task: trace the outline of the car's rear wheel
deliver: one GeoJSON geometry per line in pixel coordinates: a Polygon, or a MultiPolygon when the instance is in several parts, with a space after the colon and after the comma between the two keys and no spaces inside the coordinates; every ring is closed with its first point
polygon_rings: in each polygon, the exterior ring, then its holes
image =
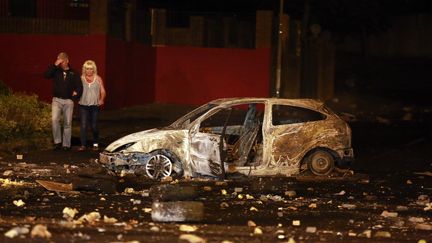
{"type": "Polygon", "coordinates": [[[313,152],[308,156],[308,162],[307,160],[309,170],[314,174],[317,175],[327,175],[333,171],[335,167],[335,163],[334,158],[329,152],[322,150],[317,150],[313,152]]]}

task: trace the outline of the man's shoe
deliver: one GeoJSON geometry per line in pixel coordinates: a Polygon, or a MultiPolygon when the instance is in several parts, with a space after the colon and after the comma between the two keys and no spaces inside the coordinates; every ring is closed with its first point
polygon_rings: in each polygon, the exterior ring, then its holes
{"type": "Polygon", "coordinates": [[[54,150],[60,150],[62,147],[60,143],[56,144],[54,144],[53,149],[54,150]]]}
{"type": "Polygon", "coordinates": [[[64,146],[61,148],[65,151],[68,151],[72,148],[64,146]]]}
{"type": "Polygon", "coordinates": [[[84,146],[80,146],[78,149],[78,151],[85,151],[86,149],[86,147],[84,146]]]}

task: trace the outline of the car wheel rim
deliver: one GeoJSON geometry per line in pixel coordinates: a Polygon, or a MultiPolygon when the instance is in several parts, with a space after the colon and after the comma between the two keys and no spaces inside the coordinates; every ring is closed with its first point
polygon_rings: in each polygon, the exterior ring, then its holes
{"type": "Polygon", "coordinates": [[[171,175],[172,169],[173,166],[171,161],[167,156],[163,155],[153,155],[149,160],[146,165],[146,172],[149,177],[153,179],[157,179],[164,178],[171,175]]]}
{"type": "Polygon", "coordinates": [[[311,169],[317,174],[327,174],[332,166],[332,160],[325,154],[320,153],[318,154],[312,158],[311,165],[311,169]]]}

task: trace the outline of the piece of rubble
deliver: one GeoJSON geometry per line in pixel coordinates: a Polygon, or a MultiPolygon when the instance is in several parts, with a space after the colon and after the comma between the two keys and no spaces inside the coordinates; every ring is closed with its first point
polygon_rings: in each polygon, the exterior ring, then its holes
{"type": "Polygon", "coordinates": [[[82,215],[77,221],[77,223],[82,223],[86,222],[90,224],[92,224],[100,220],[101,217],[99,212],[90,212],[92,213],[82,215]]]}
{"type": "Polygon", "coordinates": [[[362,237],[371,238],[372,231],[370,230],[364,230],[362,233],[358,234],[358,237],[362,237]]]}
{"type": "Polygon", "coordinates": [[[351,210],[356,209],[357,206],[353,204],[342,204],[340,207],[342,208],[351,210]]]}
{"type": "Polygon", "coordinates": [[[20,207],[24,206],[25,204],[25,202],[20,199],[18,200],[14,200],[13,203],[15,206],[20,207]]]}
{"type": "Polygon", "coordinates": [[[192,234],[183,234],[179,236],[179,241],[186,241],[190,243],[206,243],[207,241],[207,240],[196,235],[192,234]]]}
{"type": "Polygon", "coordinates": [[[243,190],[243,188],[236,187],[235,189],[234,187],[234,192],[241,193],[243,190]]]}
{"type": "Polygon", "coordinates": [[[387,231],[377,231],[374,235],[374,237],[381,238],[391,238],[391,233],[387,231]]]}
{"type": "Polygon", "coordinates": [[[73,191],[73,187],[72,183],[62,183],[50,181],[42,180],[36,180],[36,182],[46,189],[50,191],[61,192],[69,192],[73,191]]]}
{"type": "Polygon", "coordinates": [[[30,232],[28,228],[24,227],[15,227],[4,233],[4,235],[5,237],[10,238],[14,238],[20,235],[28,234],[30,232]]]}
{"type": "Polygon", "coordinates": [[[198,227],[195,226],[182,224],[182,225],[179,226],[179,230],[183,232],[193,232],[199,229],[198,228],[198,227]]]}
{"type": "Polygon", "coordinates": [[[430,199],[428,195],[419,195],[417,200],[416,203],[417,205],[424,206],[429,203],[430,203],[430,199]]]}
{"type": "Polygon", "coordinates": [[[149,229],[153,232],[159,232],[160,230],[160,228],[156,226],[153,226],[149,229]]]}
{"type": "Polygon", "coordinates": [[[422,210],[427,211],[432,210],[432,203],[428,203],[424,206],[427,206],[422,210]]]}
{"type": "Polygon", "coordinates": [[[431,224],[419,223],[421,224],[417,224],[415,227],[415,229],[420,230],[432,231],[432,226],[431,224]]]}
{"type": "Polygon", "coordinates": [[[250,211],[253,211],[258,212],[258,209],[257,208],[252,206],[250,209],[250,211]]]}
{"type": "Polygon", "coordinates": [[[63,218],[67,219],[68,220],[73,220],[73,219],[75,216],[79,211],[77,209],[73,208],[65,207],[62,212],[63,212],[63,218]]]}
{"type": "Polygon", "coordinates": [[[316,203],[312,203],[311,204],[310,203],[308,207],[312,209],[313,209],[317,208],[317,204],[316,203]]]}
{"type": "Polygon", "coordinates": [[[293,220],[292,223],[293,226],[300,226],[301,224],[300,220],[293,220]]]}
{"type": "Polygon", "coordinates": [[[310,226],[306,227],[306,233],[310,233],[315,234],[317,230],[317,228],[315,227],[310,226]]]}
{"type": "Polygon", "coordinates": [[[409,217],[408,221],[415,223],[421,223],[425,222],[425,219],[421,217],[409,217]]]}
{"type": "Polygon", "coordinates": [[[105,215],[104,215],[104,223],[113,224],[117,222],[119,221],[115,218],[113,217],[109,217],[105,215]]]}
{"type": "Polygon", "coordinates": [[[210,186],[205,186],[204,185],[203,190],[208,192],[212,191],[212,187],[210,186]]]}
{"type": "Polygon", "coordinates": [[[253,234],[256,235],[262,235],[263,233],[262,229],[259,227],[255,227],[254,230],[253,234]]]}
{"type": "Polygon", "coordinates": [[[256,227],[257,226],[255,222],[251,220],[248,220],[247,225],[250,227],[256,227]]]}
{"type": "Polygon", "coordinates": [[[21,154],[16,154],[16,159],[19,160],[23,160],[23,155],[21,154]]]}
{"type": "Polygon", "coordinates": [[[290,197],[290,198],[295,197],[296,197],[297,193],[296,195],[296,191],[285,191],[284,195],[290,197]]]}
{"type": "Polygon", "coordinates": [[[398,213],[396,212],[389,212],[386,210],[384,210],[381,215],[383,217],[387,217],[385,218],[390,217],[397,217],[398,215],[398,213]]]}
{"type": "Polygon", "coordinates": [[[225,209],[223,208],[228,208],[229,206],[229,204],[225,202],[223,202],[220,204],[220,208],[225,209]]]}
{"type": "Polygon", "coordinates": [[[408,209],[408,207],[407,206],[403,206],[400,205],[396,206],[396,211],[407,211],[408,209]]]}
{"type": "Polygon", "coordinates": [[[337,195],[341,196],[346,194],[347,193],[343,190],[338,193],[333,194],[335,195],[337,195]]]}
{"type": "Polygon", "coordinates": [[[11,170],[7,170],[3,172],[3,176],[11,176],[13,173],[13,171],[11,170]]]}
{"type": "Polygon", "coordinates": [[[34,226],[31,232],[31,237],[33,238],[37,237],[44,238],[48,239],[51,238],[52,234],[48,231],[47,226],[39,224],[38,224],[34,226]]]}

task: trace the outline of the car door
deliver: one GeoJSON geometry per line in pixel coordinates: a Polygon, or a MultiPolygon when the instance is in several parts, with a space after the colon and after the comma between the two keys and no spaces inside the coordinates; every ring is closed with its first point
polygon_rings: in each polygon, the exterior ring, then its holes
{"type": "Polygon", "coordinates": [[[270,136],[271,158],[272,164],[276,166],[291,167],[297,167],[303,156],[310,148],[313,143],[314,136],[320,129],[320,125],[326,117],[324,114],[310,109],[291,105],[273,104],[271,110],[271,121],[269,125],[270,132],[266,136],[270,136]]]}
{"type": "MultiPolygon", "coordinates": [[[[223,108],[216,107],[196,120],[192,126],[189,132],[189,139],[190,147],[189,145],[190,162],[191,168],[193,172],[201,175],[214,176],[220,176],[222,172],[221,167],[221,155],[220,148],[221,134],[220,134],[214,130],[209,130],[201,126],[203,121],[210,117],[214,114],[220,111],[223,108]]],[[[219,126],[223,126],[222,122],[219,126]]]]}

